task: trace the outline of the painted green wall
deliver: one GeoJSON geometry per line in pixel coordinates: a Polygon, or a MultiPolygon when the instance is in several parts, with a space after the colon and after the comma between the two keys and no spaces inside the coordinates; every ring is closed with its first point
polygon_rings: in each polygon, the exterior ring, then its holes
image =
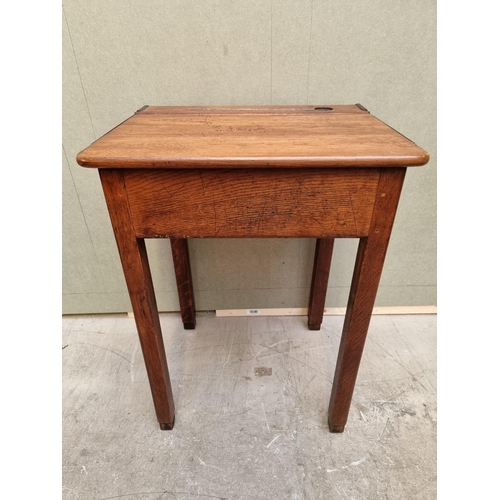
{"type": "MultiPolygon", "coordinates": [[[[256,0],[251,2],[222,0],[133,0],[129,1],[63,0],[63,313],[125,312],[131,309],[97,171],[77,166],[75,154],[144,105],[168,105],[352,104],[357,102],[431,153],[429,165],[408,171],[377,300],[379,306],[436,305],[436,1],[405,2],[393,0],[310,1],[256,0]]],[[[237,308],[306,307],[314,250],[314,240],[265,240],[192,240],[190,244],[198,310],[237,308]]],[[[168,240],[148,240],[148,248],[159,307],[163,311],[179,310],[168,240]]],[[[336,240],[327,306],[345,306],[357,241],[336,240]]]]}

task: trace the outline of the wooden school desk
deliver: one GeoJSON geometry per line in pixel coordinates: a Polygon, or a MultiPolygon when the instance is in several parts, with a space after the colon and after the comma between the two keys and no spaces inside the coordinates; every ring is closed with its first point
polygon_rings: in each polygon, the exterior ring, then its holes
{"type": "Polygon", "coordinates": [[[146,106],[78,154],[77,161],[81,166],[98,168],[129,292],[160,429],[172,429],[174,424],[174,404],[155,297],[144,239],[170,237],[182,317],[186,329],[195,328],[195,308],[187,242],[188,238],[292,237],[317,239],[308,316],[309,329],[318,330],[322,323],[334,238],[360,238],[339,351],[328,414],[330,432],[343,432],[345,426],[385,256],[407,167],[427,164],[428,153],[371,114],[362,105],[334,105],[330,106],[187,107],[146,106]]]}

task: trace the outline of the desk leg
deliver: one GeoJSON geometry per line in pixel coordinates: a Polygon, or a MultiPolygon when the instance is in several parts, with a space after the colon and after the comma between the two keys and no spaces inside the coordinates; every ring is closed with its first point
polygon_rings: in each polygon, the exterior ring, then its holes
{"type": "Polygon", "coordinates": [[[309,330],[320,330],[323,317],[331,264],[334,243],[334,239],[327,239],[323,238],[316,241],[316,246],[314,264],[310,294],[309,308],[308,313],[308,326],[309,330]]]}
{"type": "Polygon", "coordinates": [[[119,170],[101,169],[99,172],[122,264],[136,323],[149,380],[158,421],[162,430],[169,430],[173,428],[175,416],[175,410],[157,307],[144,239],[136,238],[129,212],[127,195],[122,174],[119,170]]]}
{"type": "Polygon", "coordinates": [[[343,432],[347,420],[358,370],[377,292],[379,282],[387,249],[406,169],[402,168],[382,169],[368,236],[360,239],[343,329],[329,407],[329,427],[331,432],[343,432]]]}
{"type": "Polygon", "coordinates": [[[187,239],[175,238],[170,239],[174,266],[176,278],[181,314],[182,321],[184,325],[184,329],[194,329],[196,322],[196,314],[190,262],[187,239]]]}

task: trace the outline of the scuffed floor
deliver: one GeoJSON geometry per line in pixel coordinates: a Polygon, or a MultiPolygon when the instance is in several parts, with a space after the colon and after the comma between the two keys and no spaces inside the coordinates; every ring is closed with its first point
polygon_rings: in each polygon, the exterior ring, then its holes
{"type": "Polygon", "coordinates": [[[198,313],[196,331],[184,331],[178,314],[160,315],[176,407],[176,419],[174,431],[161,431],[156,421],[147,378],[133,319],[123,315],[70,316],[63,319],[63,499],[127,500],[260,499],[356,499],[436,499],[436,315],[373,316],[345,433],[328,433],[327,410],[343,319],[335,316],[325,317],[321,331],[308,331],[305,317],[215,318],[213,313],[198,313]]]}

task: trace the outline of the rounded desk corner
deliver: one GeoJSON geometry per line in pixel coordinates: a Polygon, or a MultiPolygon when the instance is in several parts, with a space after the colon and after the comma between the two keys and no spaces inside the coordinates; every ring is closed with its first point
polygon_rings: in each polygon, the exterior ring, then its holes
{"type": "Polygon", "coordinates": [[[77,164],[83,167],[88,167],[88,161],[84,155],[81,152],[77,154],[76,158],[77,164]]]}
{"type": "Polygon", "coordinates": [[[423,150],[422,149],[422,153],[415,162],[414,164],[413,162],[413,166],[422,166],[426,165],[429,161],[430,159],[430,155],[427,151],[423,150]]]}
{"type": "Polygon", "coordinates": [[[423,157],[423,160],[421,164],[421,165],[425,165],[429,162],[430,158],[430,154],[427,152],[426,151],[423,157]]]}
{"type": "Polygon", "coordinates": [[[89,158],[85,153],[85,150],[82,151],[76,155],[76,160],[78,164],[79,165],[83,167],[89,168],[93,168],[97,167],[96,163],[90,159],[89,158]]]}

